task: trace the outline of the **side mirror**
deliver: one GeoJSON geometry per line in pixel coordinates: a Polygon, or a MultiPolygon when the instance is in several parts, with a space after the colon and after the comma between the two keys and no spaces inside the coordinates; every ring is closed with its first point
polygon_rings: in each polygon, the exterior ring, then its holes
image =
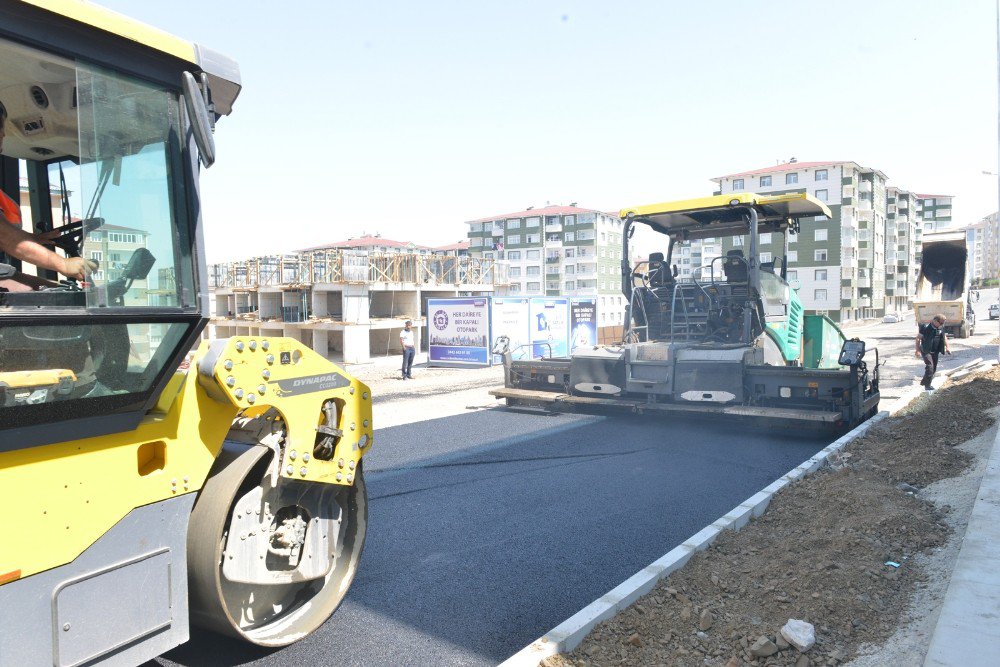
{"type": "Polygon", "coordinates": [[[201,162],[207,168],[211,167],[215,160],[215,145],[212,130],[212,121],[205,96],[194,76],[189,72],[183,72],[182,78],[185,106],[196,144],[199,150],[201,162]]]}

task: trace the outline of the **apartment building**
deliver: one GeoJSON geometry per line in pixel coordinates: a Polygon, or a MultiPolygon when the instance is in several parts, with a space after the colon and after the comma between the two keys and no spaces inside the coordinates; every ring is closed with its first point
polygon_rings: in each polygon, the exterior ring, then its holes
{"type": "Polygon", "coordinates": [[[508,287],[498,290],[497,295],[586,297],[598,299],[598,325],[606,326],[622,324],[627,303],[621,291],[622,222],[616,214],[578,207],[575,203],[568,206],[553,205],[486,217],[468,221],[469,252],[471,256],[508,262],[508,287]]]}
{"type": "Polygon", "coordinates": [[[952,204],[954,196],[950,195],[916,194],[918,202],[918,209],[921,214],[924,232],[944,231],[952,227],[952,204]]]}
{"type": "MultiPolygon", "coordinates": [[[[801,220],[801,233],[788,235],[786,252],[780,235],[762,234],[760,240],[760,262],[769,262],[780,256],[787,257],[789,282],[799,285],[798,293],[807,311],[826,315],[837,322],[882,316],[886,308],[886,174],[876,169],[866,168],[852,161],[798,162],[793,160],[787,163],[711,178],[717,185],[717,194],[748,191],[764,194],[807,193],[826,203],[833,214],[830,220],[820,218],[801,220]]],[[[721,255],[736,247],[745,250],[745,237],[722,238],[721,255]]]]}
{"type": "Polygon", "coordinates": [[[916,279],[919,272],[923,227],[919,195],[900,188],[888,186],[887,193],[886,236],[886,311],[902,312],[909,309],[916,287],[916,279]]]}
{"type": "Polygon", "coordinates": [[[993,213],[979,221],[966,227],[967,241],[969,251],[971,279],[977,284],[981,285],[988,281],[996,281],[1000,272],[1000,235],[997,228],[998,222],[998,213],[993,213]]]}

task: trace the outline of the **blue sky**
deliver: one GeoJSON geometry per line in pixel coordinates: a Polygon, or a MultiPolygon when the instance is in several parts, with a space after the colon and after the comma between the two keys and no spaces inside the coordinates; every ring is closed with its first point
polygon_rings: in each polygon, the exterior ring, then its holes
{"type": "Polygon", "coordinates": [[[209,261],[291,250],[369,232],[432,245],[464,239],[466,220],[553,203],[571,203],[605,210],[712,193],[711,177],[775,164],[779,160],[850,160],[885,171],[892,184],[919,192],[954,194],[957,222],[972,222],[997,208],[997,179],[980,172],[997,171],[996,6],[989,0],[964,0],[960,6],[924,0],[843,1],[823,4],[781,0],[694,2],[411,1],[206,3],[183,0],[167,3],[100,0],[103,5],[233,57],[240,63],[244,87],[233,114],[217,126],[218,162],[203,177],[209,261]]]}

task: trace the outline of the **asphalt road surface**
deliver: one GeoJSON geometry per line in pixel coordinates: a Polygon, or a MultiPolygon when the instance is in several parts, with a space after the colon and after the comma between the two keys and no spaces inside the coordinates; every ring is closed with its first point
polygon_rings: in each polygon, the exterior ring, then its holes
{"type": "Polygon", "coordinates": [[[204,632],[157,661],[165,665],[489,665],[499,663],[822,448],[830,438],[792,438],[705,423],[610,417],[523,414],[501,410],[485,410],[379,430],[366,474],[370,498],[369,532],[360,570],[347,598],[331,620],[312,636],[283,650],[264,651],[204,632]]]}

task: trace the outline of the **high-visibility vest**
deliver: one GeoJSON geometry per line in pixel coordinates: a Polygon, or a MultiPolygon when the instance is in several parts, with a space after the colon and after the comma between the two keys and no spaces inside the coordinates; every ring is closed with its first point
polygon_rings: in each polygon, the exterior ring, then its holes
{"type": "Polygon", "coordinates": [[[19,227],[22,225],[22,220],[20,206],[4,192],[0,190],[0,213],[6,221],[19,227]]]}

